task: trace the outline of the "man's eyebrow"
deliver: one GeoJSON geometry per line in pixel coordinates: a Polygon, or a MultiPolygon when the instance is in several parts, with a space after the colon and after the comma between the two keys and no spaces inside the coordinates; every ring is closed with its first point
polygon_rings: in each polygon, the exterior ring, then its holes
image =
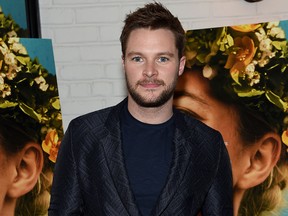
{"type": "Polygon", "coordinates": [[[194,94],[188,92],[184,90],[175,90],[174,95],[174,99],[177,99],[181,97],[188,97],[193,100],[197,101],[204,105],[208,106],[208,103],[207,105],[206,101],[199,97],[194,94]]]}
{"type": "Polygon", "coordinates": [[[141,52],[133,51],[131,51],[126,54],[128,55],[141,55],[141,52]]]}
{"type": "Polygon", "coordinates": [[[168,51],[166,52],[161,52],[156,55],[166,55],[171,57],[175,56],[174,53],[172,53],[168,51]]]}
{"type": "MultiPolygon", "coordinates": [[[[157,56],[166,55],[170,57],[176,56],[175,55],[175,54],[171,52],[167,51],[168,52],[165,51],[163,52],[156,53],[157,56]]],[[[130,51],[132,52],[127,53],[127,56],[138,55],[143,55],[143,53],[135,51],[130,51]]]]}

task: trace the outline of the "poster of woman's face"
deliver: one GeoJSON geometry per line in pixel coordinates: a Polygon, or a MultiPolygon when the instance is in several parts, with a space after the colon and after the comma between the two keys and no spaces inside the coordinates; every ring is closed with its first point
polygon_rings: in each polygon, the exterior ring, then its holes
{"type": "MultiPolygon", "coordinates": [[[[47,215],[50,198],[50,191],[53,175],[53,170],[61,140],[63,136],[62,118],[56,77],[52,43],[49,39],[20,38],[25,32],[26,27],[18,25],[11,15],[7,15],[0,11],[0,21],[2,25],[0,33],[0,183],[1,187],[0,192],[0,215],[47,215]]],[[[7,9],[8,2],[11,4],[10,0],[2,4],[2,9],[7,9]]],[[[17,5],[27,6],[20,4],[26,1],[17,1],[17,5]]]]}
{"type": "Polygon", "coordinates": [[[206,29],[190,30],[186,32],[187,40],[185,54],[187,59],[185,72],[178,80],[174,98],[174,106],[219,131],[223,137],[232,163],[234,194],[234,205],[235,215],[259,215],[265,213],[269,215],[287,215],[287,206],[288,156],[287,152],[288,138],[288,72],[287,21],[281,21],[206,29]]]}

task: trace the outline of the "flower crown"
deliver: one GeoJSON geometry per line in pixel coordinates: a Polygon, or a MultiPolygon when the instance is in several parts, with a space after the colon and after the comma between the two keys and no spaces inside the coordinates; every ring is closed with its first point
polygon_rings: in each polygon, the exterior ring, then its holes
{"type": "Polygon", "coordinates": [[[56,76],[51,74],[38,62],[37,58],[33,60],[30,58],[25,48],[20,42],[19,38],[17,38],[17,34],[21,35],[23,31],[12,19],[10,16],[5,16],[0,10],[0,19],[1,23],[0,32],[0,113],[1,117],[14,121],[23,127],[27,131],[32,132],[34,138],[41,143],[44,151],[49,154],[50,161],[55,162],[58,150],[63,134],[62,119],[57,85],[56,76]]]}
{"type": "Polygon", "coordinates": [[[288,58],[287,41],[283,29],[279,26],[279,22],[271,22],[267,23],[255,24],[196,30],[190,30],[186,32],[186,37],[187,41],[185,51],[186,59],[187,57],[186,67],[190,68],[195,65],[203,67],[203,75],[210,80],[217,76],[224,82],[221,84],[228,94],[251,109],[261,113],[269,124],[276,128],[282,135],[282,142],[288,146],[288,58]]]}

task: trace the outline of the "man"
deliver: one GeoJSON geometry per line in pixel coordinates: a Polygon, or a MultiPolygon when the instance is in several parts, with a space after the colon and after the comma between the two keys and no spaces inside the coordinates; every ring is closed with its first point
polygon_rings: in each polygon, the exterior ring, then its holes
{"type": "Polygon", "coordinates": [[[120,38],[122,47],[122,56],[128,91],[128,97],[118,105],[88,114],[73,120],[70,124],[61,145],[56,164],[49,215],[87,215],[128,216],[165,215],[170,216],[185,215],[217,215],[221,216],[232,215],[232,178],[230,162],[224,143],[220,134],[191,117],[173,109],[173,95],[177,80],[182,73],[185,66],[184,48],[185,40],[185,33],[178,19],[159,3],[150,3],[128,15],[120,38]]]}

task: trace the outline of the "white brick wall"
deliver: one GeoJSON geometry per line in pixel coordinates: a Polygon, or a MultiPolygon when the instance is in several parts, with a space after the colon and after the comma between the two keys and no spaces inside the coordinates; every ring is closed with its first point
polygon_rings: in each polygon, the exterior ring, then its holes
{"type": "MultiPolygon", "coordinates": [[[[121,67],[121,55],[119,38],[125,14],[146,3],[152,1],[144,0],[39,0],[40,8],[42,38],[52,38],[54,50],[54,54],[63,115],[64,127],[66,129],[71,119],[82,114],[109,106],[115,104],[124,98],[126,94],[124,77],[121,67]]],[[[159,0],[165,5],[181,20],[185,29],[190,29],[211,27],[278,20],[288,20],[288,0],[264,0],[258,3],[249,3],[242,0],[159,0]]]]}

